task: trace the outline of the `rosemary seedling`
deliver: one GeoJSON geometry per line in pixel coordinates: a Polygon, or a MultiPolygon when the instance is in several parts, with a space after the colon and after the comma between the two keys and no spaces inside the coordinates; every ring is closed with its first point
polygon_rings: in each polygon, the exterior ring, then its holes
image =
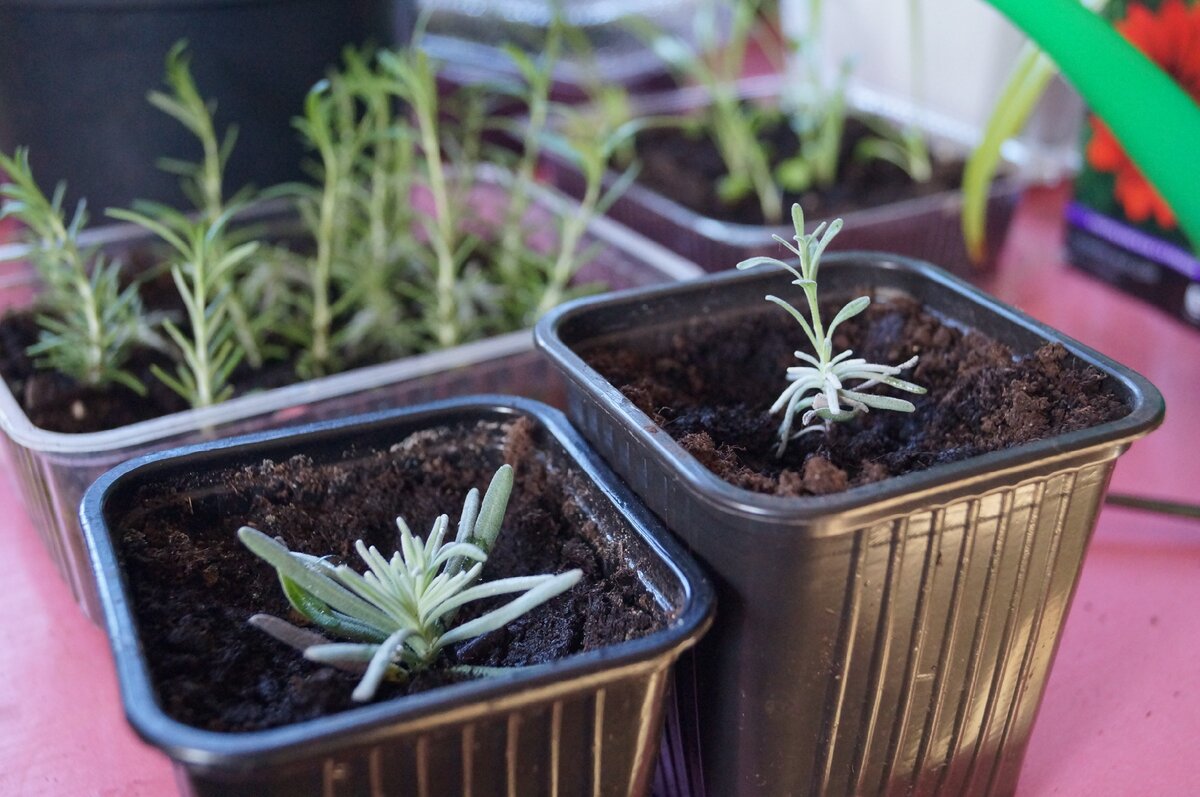
{"type": "Polygon", "coordinates": [[[436,259],[432,324],[438,346],[449,347],[462,341],[462,332],[457,313],[458,298],[456,290],[462,257],[456,257],[461,226],[460,218],[450,200],[450,185],[442,155],[442,146],[438,128],[438,93],[435,69],[427,55],[415,46],[404,51],[380,53],[380,62],[396,80],[401,97],[409,104],[416,122],[424,168],[424,178],[433,200],[433,218],[427,230],[436,259]]]}
{"type": "Polygon", "coordinates": [[[228,379],[244,355],[244,349],[237,345],[234,327],[229,311],[230,299],[235,289],[233,282],[236,271],[258,249],[258,242],[248,242],[231,248],[226,239],[226,226],[237,207],[232,207],[212,222],[192,219],[168,206],[152,203],[140,203],[134,211],[111,209],[108,214],[114,218],[135,223],[150,231],[173,249],[170,273],[184,305],[187,320],[186,331],[169,319],[163,322],[164,329],[178,348],[181,360],[172,374],[157,366],[151,366],[155,376],[197,409],[226,400],[234,391],[228,379]]]}
{"type": "MultiPolygon", "coordinates": [[[[812,0],[809,4],[806,30],[801,39],[792,43],[793,55],[801,70],[800,78],[785,86],[781,101],[799,141],[799,151],[776,166],[775,175],[782,188],[795,194],[813,187],[827,189],[837,181],[847,115],[846,84],[852,67],[849,62],[843,64],[830,84],[826,85],[821,76],[820,55],[823,0],[812,0]]],[[[879,117],[860,116],[860,120],[874,133],[858,140],[852,156],[857,161],[883,160],[898,167],[915,182],[927,182],[933,173],[925,137],[914,123],[901,127],[879,117]]],[[[914,97],[919,102],[921,95],[921,17],[918,0],[910,0],[908,7],[910,48],[912,55],[909,63],[914,97]]]]}
{"type": "MultiPolygon", "coordinates": [[[[496,630],[575,585],[583,575],[578,569],[559,574],[508,578],[478,583],[501,526],[513,484],[512,467],[501,466],[481,502],[478,489],[472,489],[466,497],[454,540],[447,540],[449,517],[441,514],[424,540],[417,539],[402,518],[397,518],[401,549],[387,559],[359,539],[355,548],[369,570],[362,575],[346,565],[334,565],[326,559],[291,551],[285,545],[248,526],[237,532],[244,545],[277,570],[284,594],[293,608],[326,633],[353,642],[331,642],[325,637],[270,615],[254,614],[249,623],[301,651],[306,658],[364,674],[351,696],[358,702],[370,701],[384,678],[402,681],[434,664],[444,647],[496,630]],[[453,624],[459,608],[471,602],[505,594],[518,594],[513,600],[463,624],[453,624]]],[[[493,674],[498,668],[465,668],[476,674],[493,674]]]]}
{"type": "Polygon", "coordinates": [[[498,254],[497,265],[501,278],[511,283],[519,279],[519,261],[524,248],[522,223],[528,210],[535,169],[541,150],[540,145],[551,109],[550,92],[553,81],[553,71],[559,55],[565,22],[560,13],[556,13],[547,33],[541,56],[540,64],[515,45],[507,45],[504,50],[516,66],[525,84],[528,112],[522,140],[522,153],[515,169],[512,189],[505,213],[498,254]]]}
{"type": "MultiPolygon", "coordinates": [[[[227,207],[249,205],[254,198],[253,190],[246,186],[228,201],[225,196],[225,169],[237,139],[237,128],[234,124],[227,128],[223,136],[218,136],[214,122],[216,103],[202,97],[192,74],[186,41],[181,40],[169,51],[165,64],[165,80],[170,92],[151,91],[147,98],[150,103],[183,125],[201,145],[202,157],[197,163],[173,158],[160,158],[159,167],[180,176],[180,187],[205,221],[211,224],[226,213],[227,207]]],[[[227,308],[237,341],[247,362],[256,369],[263,365],[263,338],[269,331],[276,314],[263,306],[262,297],[245,289],[261,282],[257,280],[234,279],[229,280],[235,289],[227,298],[227,308]]],[[[237,243],[235,236],[228,236],[214,243],[214,250],[227,243],[231,246],[237,243]]],[[[212,254],[219,258],[219,250],[212,254]]]]}
{"type": "Polygon", "coordinates": [[[151,91],[147,97],[150,103],[176,120],[195,136],[202,148],[202,159],[197,163],[171,158],[160,158],[159,167],[183,178],[181,184],[188,198],[211,222],[224,212],[224,170],[237,138],[237,126],[230,126],[223,137],[218,137],[213,120],[216,102],[203,100],[191,72],[186,40],[173,45],[166,59],[165,80],[171,92],[151,91]]]}
{"type": "Polygon", "coordinates": [[[336,76],[316,83],[306,97],[303,115],[295,120],[294,125],[318,155],[321,187],[302,192],[300,206],[301,216],[313,233],[316,252],[308,259],[307,292],[300,300],[301,308],[308,321],[307,328],[299,327],[297,336],[306,352],[298,369],[303,377],[319,377],[337,369],[337,353],[333,338],[336,313],[333,295],[335,268],[346,253],[347,220],[350,207],[351,173],[361,148],[359,129],[353,117],[355,100],[340,77],[336,76]]]}
{"type": "Polygon", "coordinates": [[[822,322],[818,299],[818,275],[821,255],[842,227],[840,218],[827,225],[823,223],[811,234],[805,234],[803,211],[797,203],[792,206],[795,245],[778,236],[772,236],[799,259],[799,268],[772,257],[755,257],[740,262],[736,267],[743,270],[763,265],[783,266],[796,278],[792,283],[802,289],[806,297],[811,321],[789,302],[773,295],[766,296],[767,300],[783,308],[800,324],[816,355],[797,350],[793,354],[807,365],[788,367],[786,377],[789,384],[770,408],[771,415],[783,411],[784,416],[778,432],[779,441],[775,456],[782,456],[791,440],[808,433],[831,430],[833,422],[845,422],[873,409],[913,412],[916,407],[907,400],[864,392],[881,383],[914,394],[925,394],[925,388],[897,378],[899,373],[914,366],[919,358],[915,356],[897,366],[872,364],[861,358],[852,358],[852,350],[833,354],[833,334],[841,323],[863,312],[870,304],[870,298],[865,296],[854,299],[843,306],[826,328],[822,322]],[[803,410],[799,431],[793,433],[796,414],[803,410]],[[850,386],[851,380],[859,380],[857,384],[850,386]]]}
{"type": "Polygon", "coordinates": [[[606,189],[604,179],[614,155],[641,128],[635,121],[610,130],[601,120],[566,106],[560,106],[557,110],[560,120],[557,126],[562,133],[546,133],[542,139],[544,146],[577,166],[584,178],[584,191],[579,201],[580,209],[559,219],[557,240],[550,257],[545,260],[539,282],[540,294],[536,304],[522,321],[531,323],[565,299],[570,280],[593,252],[582,244],[588,225],[596,216],[603,215],[636,177],[638,164],[632,164],[606,189]]]}
{"type": "Polygon", "coordinates": [[[27,351],[40,367],[54,369],[92,388],[118,383],[144,395],[145,387],[126,367],[133,347],[151,335],[135,283],[121,289],[119,264],[107,260],[95,250],[81,249],[78,238],[87,222],[86,204],[81,201],[68,223],[63,207],[65,184],[60,182],[51,198],[46,196],[39,188],[33,176],[26,149],[18,148],[12,158],[0,153],[0,170],[7,173],[9,182],[0,186],[0,196],[5,200],[0,210],[0,219],[14,217],[26,225],[32,249],[31,258],[46,288],[40,299],[42,311],[37,318],[40,329],[38,342],[27,351]]]}
{"type": "MultiPolygon", "coordinates": [[[[772,112],[741,102],[736,81],[741,77],[747,50],[757,23],[761,0],[735,0],[727,10],[724,3],[706,2],[697,12],[694,27],[695,44],[681,37],[656,30],[641,20],[635,28],[648,42],[653,51],[683,80],[693,82],[705,88],[709,99],[701,125],[711,135],[728,172],[716,187],[723,201],[734,202],[749,194],[755,195],[766,223],[778,223],[783,215],[781,193],[771,169],[770,155],[757,135],[772,112]],[[728,25],[722,25],[719,18],[725,9],[732,15],[728,25]],[[725,27],[729,36],[722,47],[717,31],[725,27]]],[[[695,127],[695,120],[688,115],[654,117],[643,121],[643,127],[678,127],[686,129],[695,127]]]]}

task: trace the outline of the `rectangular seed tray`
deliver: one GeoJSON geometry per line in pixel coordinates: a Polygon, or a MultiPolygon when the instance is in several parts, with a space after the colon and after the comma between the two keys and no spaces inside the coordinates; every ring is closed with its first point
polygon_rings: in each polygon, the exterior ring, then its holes
{"type": "MultiPolygon", "coordinates": [[[[120,462],[155,450],[197,441],[378,409],[404,406],[436,398],[484,392],[520,394],[562,405],[563,385],[557,374],[533,348],[531,332],[525,330],[244,396],[208,408],[189,410],[102,432],[79,434],[54,433],[34,426],[4,382],[0,379],[0,428],[4,433],[0,448],[43,543],[87,616],[98,622],[98,606],[77,520],[78,503],[88,485],[101,473],[120,462]]],[[[583,245],[598,244],[599,250],[577,276],[578,283],[601,282],[617,289],[677,280],[698,274],[697,268],[609,220],[599,217],[592,222],[583,245]]],[[[29,251],[22,245],[0,246],[0,308],[27,306],[36,291],[37,281],[24,261],[29,251]]],[[[152,240],[142,230],[125,225],[97,229],[88,235],[110,253],[124,252],[152,240]]],[[[538,217],[575,212],[576,204],[549,190],[538,189],[531,213],[538,217]]],[[[479,202],[498,202],[505,190],[495,177],[484,171],[475,194],[479,202]]],[[[281,236],[292,232],[284,225],[281,236]]]]}

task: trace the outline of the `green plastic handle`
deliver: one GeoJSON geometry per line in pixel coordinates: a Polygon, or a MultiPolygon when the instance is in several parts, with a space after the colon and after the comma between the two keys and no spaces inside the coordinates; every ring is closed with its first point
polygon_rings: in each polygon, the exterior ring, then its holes
{"type": "Polygon", "coordinates": [[[1200,106],[1153,62],[1128,42],[1106,21],[1075,0],[987,0],[1047,52],[1093,110],[1107,125],[1145,177],[1154,185],[1175,214],[1194,248],[1200,247],[1200,106]]]}

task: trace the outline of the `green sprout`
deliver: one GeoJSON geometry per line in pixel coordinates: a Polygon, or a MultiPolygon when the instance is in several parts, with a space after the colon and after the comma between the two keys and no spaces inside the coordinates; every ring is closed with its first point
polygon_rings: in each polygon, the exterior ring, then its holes
{"type": "MultiPolygon", "coordinates": [[[[681,78],[703,86],[709,99],[700,125],[709,133],[721,156],[727,171],[717,188],[724,202],[735,202],[751,194],[756,197],[765,220],[774,224],[782,219],[781,193],[772,172],[769,155],[758,136],[770,111],[742,103],[736,81],[741,77],[747,52],[757,21],[761,0],[739,0],[732,5],[728,26],[720,25],[721,3],[705,3],[697,13],[694,25],[695,44],[682,37],[659,30],[644,20],[639,20],[634,29],[646,40],[653,51],[681,78]],[[722,47],[718,31],[727,28],[727,39],[722,47]]],[[[653,116],[642,121],[642,127],[669,127],[694,128],[696,123],[692,116],[653,116]]]]}
{"type": "MultiPolygon", "coordinates": [[[[808,6],[807,34],[801,40],[791,43],[795,58],[803,67],[803,78],[785,87],[783,100],[791,125],[799,140],[799,151],[776,167],[776,178],[787,191],[798,193],[813,187],[828,188],[836,182],[847,115],[846,84],[851,68],[849,63],[844,63],[832,85],[824,86],[820,76],[819,57],[823,2],[814,0],[808,6]]],[[[914,123],[899,126],[879,117],[861,116],[861,120],[873,133],[858,140],[853,153],[854,159],[861,162],[880,160],[893,164],[915,182],[925,182],[932,178],[932,165],[925,137],[914,123]]],[[[922,85],[921,11],[918,0],[908,0],[908,23],[910,58],[909,66],[915,104],[920,105],[923,96],[922,85]]]]}
{"type": "MultiPolygon", "coordinates": [[[[822,86],[817,61],[822,2],[809,3],[809,36],[792,44],[797,60],[804,64],[805,78],[785,87],[778,108],[744,101],[737,86],[744,69],[746,54],[756,33],[762,0],[710,1],[696,15],[694,42],[659,30],[643,20],[633,27],[678,77],[703,87],[709,100],[698,116],[684,113],[653,116],[638,120],[641,129],[675,127],[685,130],[701,130],[709,135],[723,162],[726,174],[717,181],[716,193],[723,202],[731,205],[753,195],[767,225],[783,222],[783,192],[798,194],[813,188],[828,189],[838,178],[848,108],[845,97],[846,66],[832,86],[822,86]],[[760,134],[782,124],[789,124],[798,141],[794,153],[775,153],[760,134]],[[727,35],[723,46],[718,30],[727,35]],[[727,13],[728,24],[720,24],[727,13]]],[[[873,134],[860,139],[852,156],[859,161],[883,160],[895,165],[916,182],[928,181],[932,171],[924,136],[912,124],[901,130],[884,119],[863,119],[873,134]]],[[[920,19],[915,1],[910,3],[911,33],[915,46],[920,19]]],[[[921,64],[914,58],[914,75],[921,64]]]]}
{"type": "Polygon", "coordinates": [[[915,407],[910,401],[864,392],[881,383],[914,394],[925,394],[925,388],[897,378],[898,374],[918,363],[917,355],[897,366],[872,364],[861,358],[852,358],[852,350],[833,354],[833,334],[841,323],[863,312],[870,304],[870,298],[865,296],[854,299],[841,308],[827,328],[823,326],[818,301],[818,274],[821,255],[842,227],[841,219],[819,225],[812,234],[804,234],[804,214],[798,203],[792,206],[795,246],[777,235],[772,237],[799,258],[799,271],[792,265],[771,257],[755,257],[740,262],[736,267],[741,270],[767,265],[782,267],[796,278],[792,283],[804,290],[812,323],[788,301],[772,295],[765,296],[767,300],[783,308],[799,323],[817,356],[797,350],[793,354],[808,365],[788,367],[786,377],[789,384],[770,408],[771,415],[783,411],[784,417],[778,432],[779,442],[775,456],[782,456],[791,440],[809,433],[832,430],[832,423],[851,420],[871,408],[913,413],[915,407]],[[801,429],[793,434],[796,413],[806,410],[800,420],[801,429]],[[859,380],[858,384],[849,387],[850,380],[859,380]]]}
{"type": "Polygon", "coordinates": [[[196,408],[209,406],[225,400],[234,393],[229,379],[246,352],[237,343],[234,324],[230,311],[236,272],[258,249],[258,242],[247,242],[231,248],[226,238],[226,226],[238,208],[233,206],[212,222],[193,219],[165,205],[142,202],[135,211],[112,209],[108,214],[113,218],[134,223],[153,233],[172,248],[170,274],[185,308],[186,326],[182,328],[170,319],[164,320],[163,328],[178,348],[180,359],[173,374],[156,365],[151,368],[156,377],[196,408]]]}
{"type": "Polygon", "coordinates": [[[81,201],[68,223],[63,207],[66,183],[59,183],[52,197],[47,197],[38,187],[31,171],[27,150],[19,147],[11,158],[0,152],[0,170],[7,173],[9,182],[0,186],[0,195],[4,200],[0,218],[13,217],[26,225],[33,248],[31,258],[46,288],[40,299],[42,310],[37,319],[40,329],[38,342],[27,351],[41,367],[54,369],[90,387],[103,387],[112,383],[122,384],[140,394],[147,392],[141,382],[125,368],[134,346],[147,341],[151,335],[135,283],[121,289],[120,264],[108,261],[96,251],[81,248],[78,238],[87,222],[86,204],[81,201]]]}
{"type": "MultiPolygon", "coordinates": [[[[443,648],[496,630],[575,585],[583,575],[577,568],[560,574],[515,577],[477,583],[499,533],[513,484],[512,467],[505,464],[498,470],[481,502],[477,488],[467,494],[454,541],[448,541],[449,516],[439,516],[424,541],[417,539],[401,517],[396,518],[402,548],[386,560],[375,547],[356,541],[356,550],[369,569],[362,575],[348,566],[289,550],[285,545],[250,527],[241,527],[238,537],[251,551],[275,568],[290,606],[322,630],[350,642],[331,642],[319,633],[296,627],[271,615],[255,614],[249,622],[282,642],[300,650],[307,659],[364,675],[351,695],[358,703],[371,700],[384,678],[401,682],[433,665],[443,648]],[[459,608],[474,601],[510,594],[519,596],[465,623],[453,624],[459,608]]],[[[496,674],[507,668],[464,668],[473,674],[496,674]]]]}
{"type": "MultiPolygon", "coordinates": [[[[223,215],[230,206],[249,205],[254,199],[253,189],[245,186],[230,199],[225,198],[225,169],[236,142],[238,130],[235,125],[228,126],[223,136],[218,136],[214,120],[217,102],[203,98],[191,72],[186,40],[180,40],[170,50],[165,61],[165,80],[170,92],[152,91],[146,97],[152,105],[177,121],[193,135],[201,146],[202,158],[196,163],[174,158],[160,158],[159,167],[180,177],[181,190],[210,225],[223,215]]],[[[244,288],[257,282],[234,280],[235,291],[227,298],[228,310],[237,340],[247,362],[256,370],[262,366],[264,357],[262,340],[271,327],[275,314],[271,312],[250,312],[249,307],[260,309],[261,299],[244,288]]],[[[232,239],[218,244],[232,246],[238,242],[232,239]]]]}

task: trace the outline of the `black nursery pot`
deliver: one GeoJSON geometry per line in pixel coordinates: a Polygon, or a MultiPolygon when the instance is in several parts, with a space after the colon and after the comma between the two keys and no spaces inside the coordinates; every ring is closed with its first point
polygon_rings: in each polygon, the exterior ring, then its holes
{"type": "Polygon", "coordinates": [[[704,773],[696,795],[1012,794],[1088,542],[1117,456],[1163,420],[1163,397],[1144,378],[928,264],[887,254],[849,253],[824,258],[821,288],[834,294],[897,291],[914,297],[945,321],[982,331],[1020,355],[1059,341],[1076,361],[1096,367],[1130,411],[1119,420],[822,496],[785,498],[736,488],[709,471],[586,362],[589,349],[625,346],[652,354],[671,340],[688,340],[688,320],[724,319],[777,310],[763,301],[764,294],[791,295],[790,276],[778,268],[725,273],[666,288],[624,292],[564,305],[538,323],[535,341],[568,377],[568,415],[619,474],[708,567],[717,587],[720,610],[713,629],[694,654],[699,733],[696,768],[704,773]]]}
{"type": "MultiPolygon", "coordinates": [[[[697,566],[575,433],[561,413],[537,402],[509,397],[483,397],[443,402],[198,445],[142,457],[104,474],[85,496],[80,514],[97,578],[127,717],[139,735],[174,759],[182,792],[195,795],[446,794],[502,795],[520,793],[625,795],[646,793],[650,787],[672,663],[708,628],[713,607],[712,590],[697,566]],[[635,568],[640,585],[667,616],[666,627],[641,637],[567,657],[519,674],[464,682],[281,727],[234,733],[205,730],[175,721],[162,708],[168,697],[156,692],[112,524],[133,491],[157,479],[307,455],[317,462],[343,459],[346,452],[383,451],[416,432],[467,424],[510,421],[521,418],[532,420],[535,454],[599,529],[609,556],[635,568]]],[[[664,747],[665,772],[676,765],[664,747]]]]}
{"type": "Polygon", "coordinates": [[[217,101],[216,124],[219,133],[232,123],[239,128],[237,142],[227,168],[227,184],[234,190],[250,182],[260,187],[302,177],[303,147],[289,120],[300,113],[306,91],[339,61],[344,46],[372,42],[383,46],[408,35],[413,0],[0,0],[0,151],[28,145],[34,174],[47,190],[60,180],[68,180],[70,207],[83,196],[96,213],[109,206],[129,206],[135,198],[182,204],[178,177],[156,167],[160,158],[199,160],[199,144],[178,122],[151,106],[145,97],[151,89],[163,89],[164,58],[178,39],[188,40],[192,69],[202,96],[217,101]]]}

